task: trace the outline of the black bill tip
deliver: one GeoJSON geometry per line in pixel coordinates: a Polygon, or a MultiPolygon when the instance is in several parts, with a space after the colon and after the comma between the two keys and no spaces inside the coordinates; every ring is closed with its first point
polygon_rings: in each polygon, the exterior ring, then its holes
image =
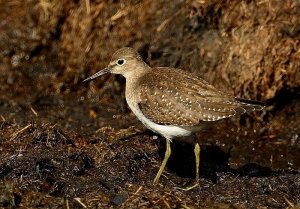
{"type": "Polygon", "coordinates": [[[111,72],[109,68],[105,68],[99,71],[93,75],[83,80],[82,83],[92,80],[100,76],[111,72]]]}

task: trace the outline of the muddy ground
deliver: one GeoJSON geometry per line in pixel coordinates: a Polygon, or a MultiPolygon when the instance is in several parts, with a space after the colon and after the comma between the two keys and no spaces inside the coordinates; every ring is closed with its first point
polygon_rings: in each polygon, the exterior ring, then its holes
{"type": "Polygon", "coordinates": [[[247,0],[243,1],[174,1],[128,0],[124,1],[78,0],[34,0],[22,1],[0,1],[0,204],[1,208],[221,208],[299,208],[300,202],[300,10],[300,2],[296,0],[278,1],[247,0]],[[165,139],[145,129],[127,107],[124,96],[125,80],[120,76],[105,76],[89,83],[81,84],[83,79],[106,66],[113,52],[124,45],[136,48],[150,66],[169,66],[181,68],[199,75],[217,87],[241,97],[265,102],[266,107],[263,111],[220,122],[208,129],[189,137],[175,140],[172,144],[172,155],[159,185],[153,187],[152,182],[163,158],[165,147],[165,139]],[[196,141],[201,144],[200,186],[190,191],[181,190],[194,184],[194,162],[193,145],[196,141]]]}

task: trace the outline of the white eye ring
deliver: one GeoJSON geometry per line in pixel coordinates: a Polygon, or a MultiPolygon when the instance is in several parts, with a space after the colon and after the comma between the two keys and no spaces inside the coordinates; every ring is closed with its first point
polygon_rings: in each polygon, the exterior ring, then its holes
{"type": "Polygon", "coordinates": [[[116,62],[117,65],[120,66],[124,65],[126,62],[126,60],[124,59],[118,59],[116,62]]]}

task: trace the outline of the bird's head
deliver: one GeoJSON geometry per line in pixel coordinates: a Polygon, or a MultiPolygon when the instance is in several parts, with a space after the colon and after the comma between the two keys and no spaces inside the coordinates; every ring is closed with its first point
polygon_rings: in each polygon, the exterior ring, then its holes
{"type": "Polygon", "coordinates": [[[89,77],[82,82],[92,80],[106,73],[119,74],[123,75],[125,78],[130,74],[136,74],[144,70],[149,68],[149,67],[142,59],[142,58],[136,50],[132,48],[128,47],[125,47],[118,50],[114,53],[108,66],[90,77],[89,77]]]}

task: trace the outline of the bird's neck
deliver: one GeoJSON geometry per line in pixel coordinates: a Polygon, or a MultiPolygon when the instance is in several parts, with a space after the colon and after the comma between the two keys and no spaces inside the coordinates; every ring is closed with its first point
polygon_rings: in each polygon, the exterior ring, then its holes
{"type": "Polygon", "coordinates": [[[130,66],[130,70],[129,70],[125,73],[122,75],[126,78],[126,82],[128,83],[131,83],[136,81],[146,73],[150,71],[152,69],[146,63],[142,62],[138,62],[130,66]]]}
{"type": "Polygon", "coordinates": [[[126,78],[126,91],[125,89],[126,99],[128,104],[131,108],[135,108],[136,102],[138,98],[139,90],[140,79],[144,76],[150,71],[151,71],[151,69],[145,62],[145,65],[136,65],[135,68],[123,76],[126,78]],[[127,99],[130,98],[130,100],[127,99]]]}

